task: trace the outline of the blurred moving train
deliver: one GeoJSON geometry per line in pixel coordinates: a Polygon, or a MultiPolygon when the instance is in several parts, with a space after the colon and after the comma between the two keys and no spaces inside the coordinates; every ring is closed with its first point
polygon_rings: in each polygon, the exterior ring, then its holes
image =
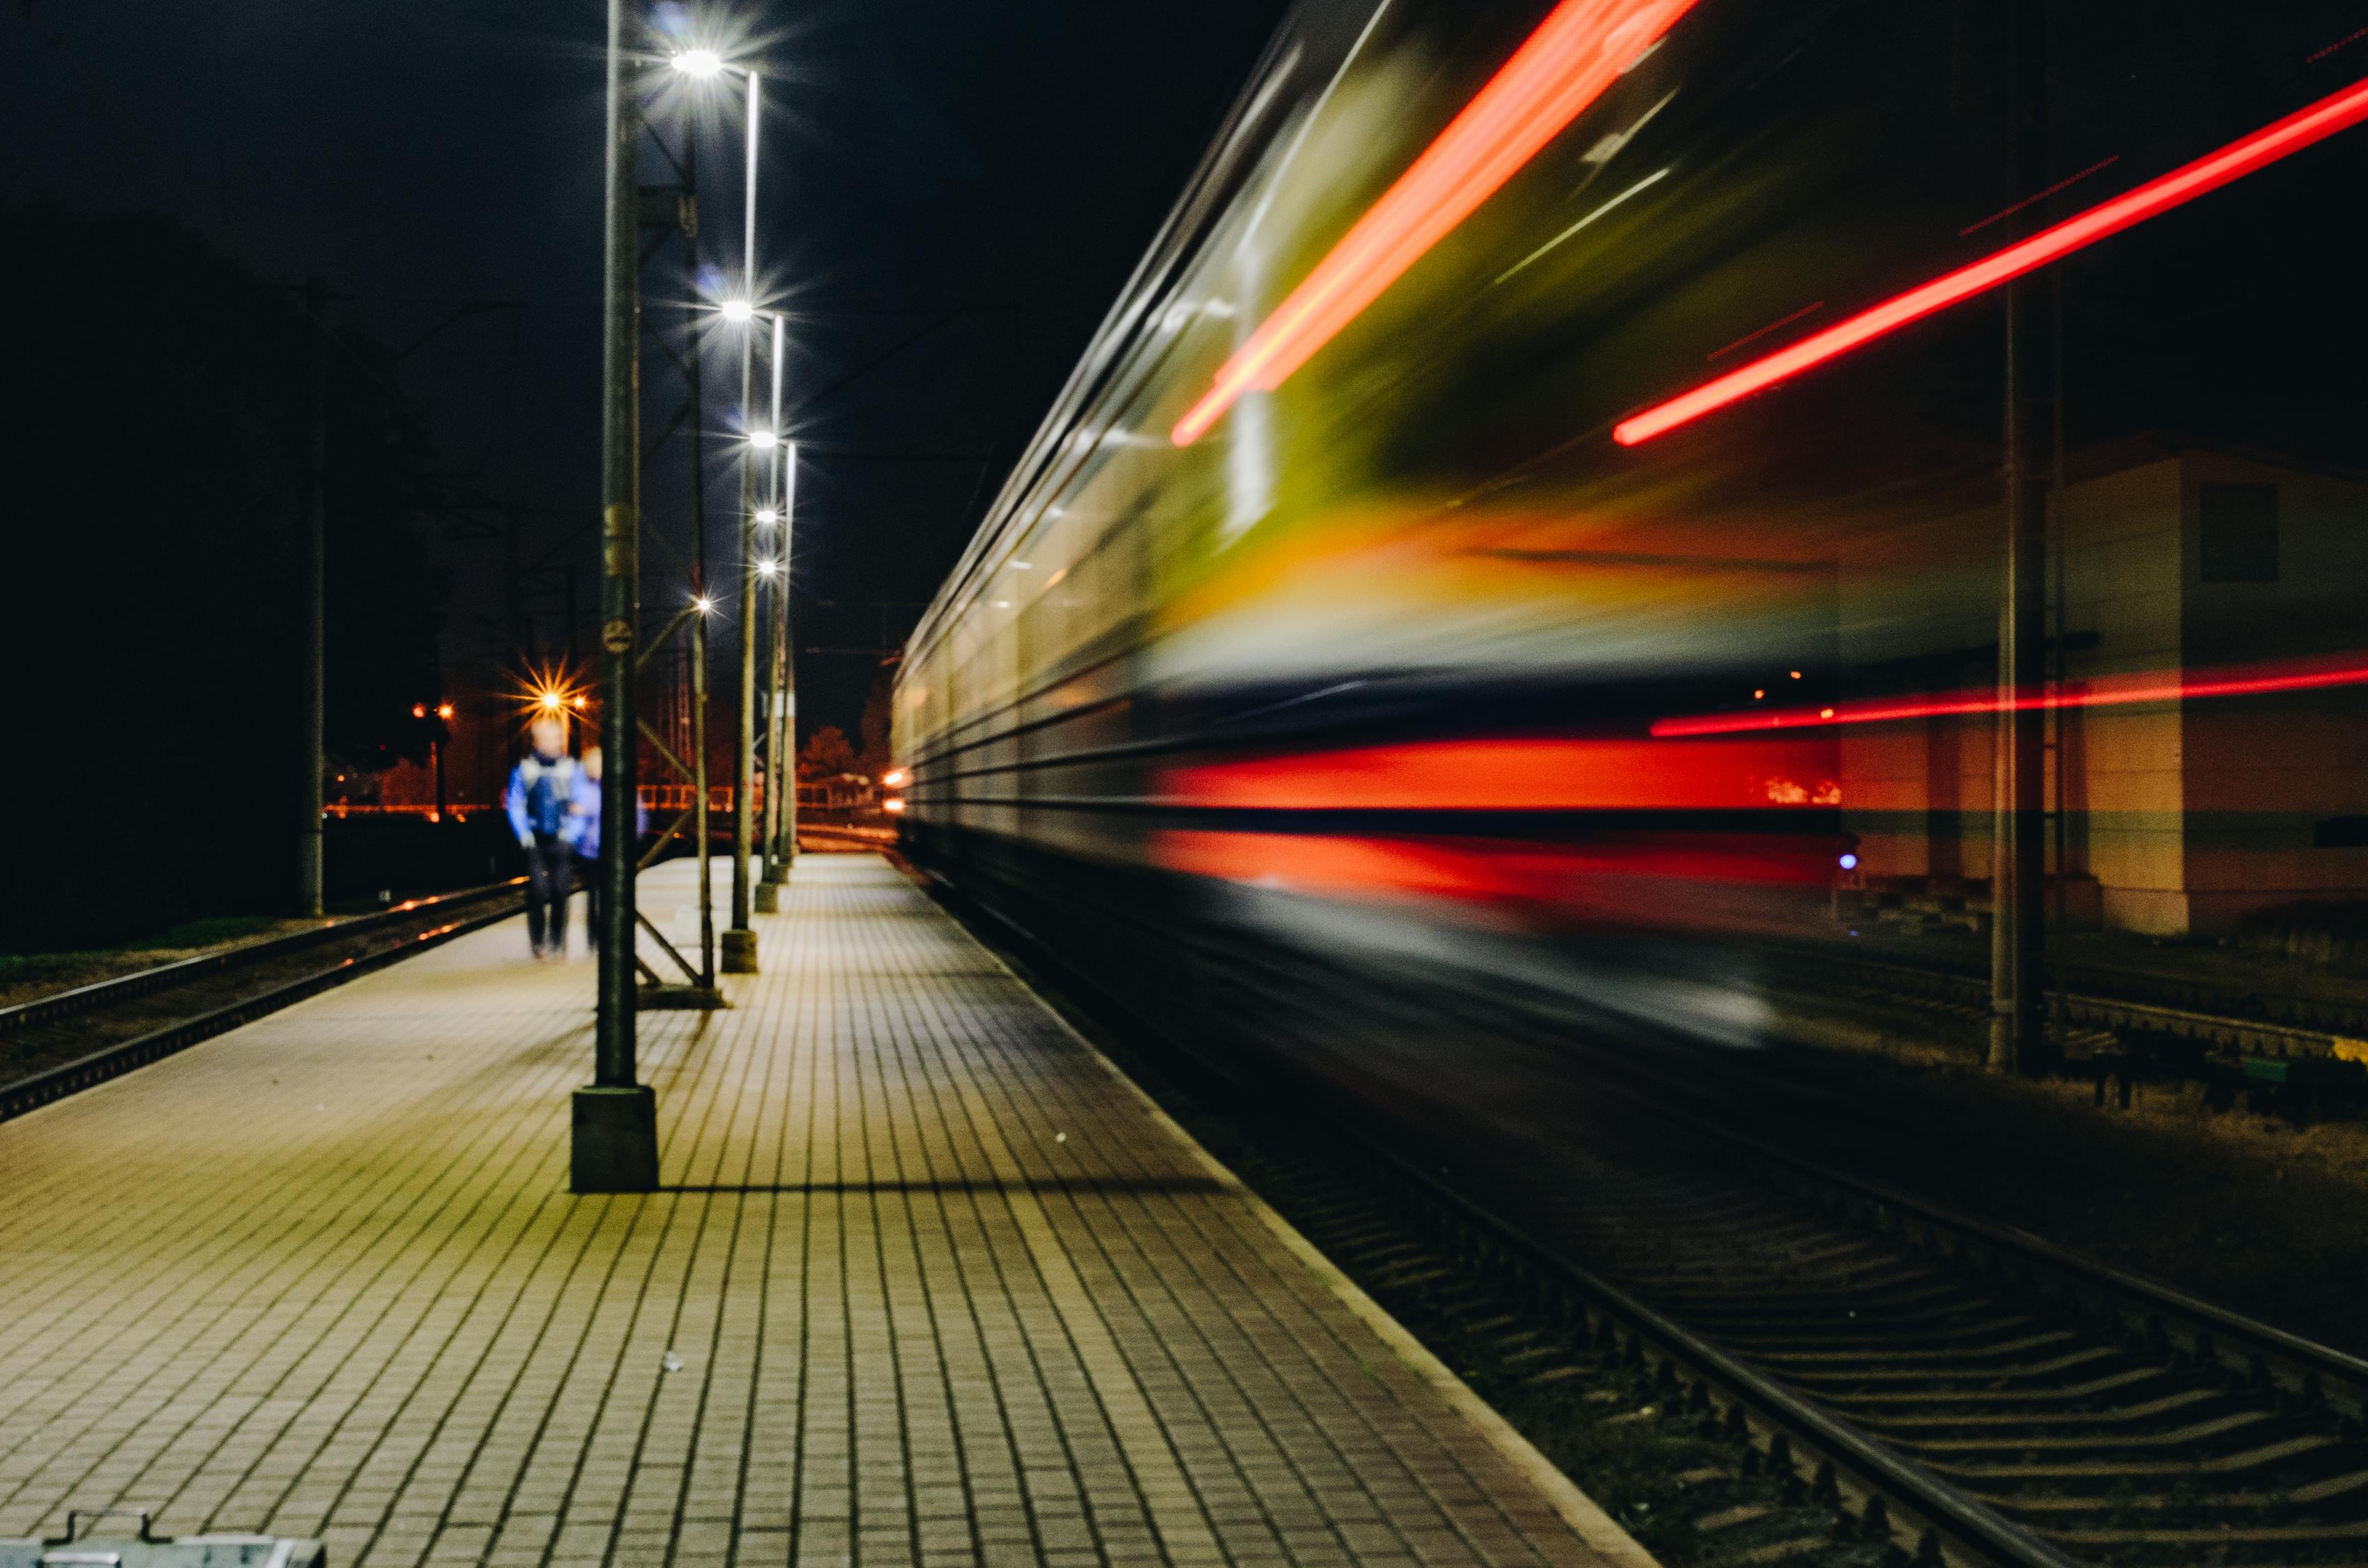
{"type": "Polygon", "coordinates": [[[1088,927],[1266,929],[1387,951],[1407,933],[1560,932],[1692,940],[1833,932],[1845,901],[1865,919],[1984,918],[2002,708],[2045,707],[2051,908],[2075,926],[2169,937],[2223,930],[2260,907],[2368,891],[2368,410],[2358,273],[2368,148],[2368,46],[2356,14],[2328,4],[2055,6],[2025,1],[1307,0],[1287,18],[1169,218],[907,647],[894,709],[909,853],[984,897],[1088,927]],[[2009,290],[2046,357],[2046,673],[2018,699],[1998,692],[2009,290]]]}

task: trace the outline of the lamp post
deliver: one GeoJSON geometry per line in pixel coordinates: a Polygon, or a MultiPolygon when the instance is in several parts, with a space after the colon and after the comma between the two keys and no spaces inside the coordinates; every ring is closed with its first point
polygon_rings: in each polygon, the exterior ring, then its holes
{"type": "Polygon", "coordinates": [[[772,317],[770,422],[777,437],[768,476],[768,504],[755,516],[767,535],[758,541],[766,563],[776,568],[768,577],[772,609],[771,625],[766,629],[768,680],[765,815],[759,836],[765,858],[763,880],[754,892],[757,913],[777,912],[780,888],[786,881],[787,868],[780,854],[778,833],[783,807],[781,793],[784,784],[782,720],[786,700],[779,633],[785,619],[789,582],[786,569],[788,528],[782,484],[784,468],[794,461],[794,445],[780,439],[786,318],[777,312],[772,317]]]}
{"type": "Polygon", "coordinates": [[[774,631],[776,668],[773,743],[779,803],[772,819],[772,855],[768,875],[779,883],[786,883],[796,855],[797,782],[795,751],[796,691],[793,651],[791,641],[791,551],[798,450],[795,442],[786,442],[782,448],[777,496],[780,523],[778,554],[782,568],[775,603],[774,631]]]}
{"type": "Polygon", "coordinates": [[[608,0],[606,220],[604,266],[601,715],[607,761],[601,793],[600,920],[594,1084],[576,1089],[572,1105],[571,1187],[579,1194],[654,1191],[658,1173],[654,1094],[637,1081],[634,882],[637,855],[634,676],[638,662],[639,301],[637,144],[640,127],[628,65],[625,0],[608,0]]]}
{"type": "MultiPolygon", "coordinates": [[[[757,937],[750,925],[752,907],[749,858],[752,846],[752,797],[754,792],[756,545],[754,514],[756,507],[756,464],[774,442],[773,429],[752,429],[743,460],[740,516],[741,606],[740,671],[734,812],[731,926],[723,934],[721,968],[727,973],[758,972],[757,937]]],[[[741,405],[744,419],[751,403],[755,347],[754,302],[757,296],[756,224],[761,96],[759,74],[750,69],[748,76],[743,297],[725,305],[726,318],[748,324],[742,346],[741,405]]]]}

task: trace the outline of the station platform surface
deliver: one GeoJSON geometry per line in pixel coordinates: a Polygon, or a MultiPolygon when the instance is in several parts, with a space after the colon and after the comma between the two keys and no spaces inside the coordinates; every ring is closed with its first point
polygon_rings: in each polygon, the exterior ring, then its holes
{"type": "MultiPolygon", "coordinates": [[[[732,1009],[641,1017],[642,1071],[658,1095],[665,1190],[652,1196],[575,1198],[566,1189],[569,1091],[589,1076],[591,962],[531,963],[519,921],[477,933],[0,1127],[0,1537],[63,1528],[67,1508],[149,1506],[165,1532],[243,1529],[324,1539],[334,1563],[1575,1563],[1650,1568],[1649,1558],[1140,1096],[904,877],[877,856],[805,856],[779,915],[757,917],[764,973],[727,982],[732,1009]]],[[[660,918],[689,894],[689,865],[666,865],[643,879],[643,905],[660,918]]]]}

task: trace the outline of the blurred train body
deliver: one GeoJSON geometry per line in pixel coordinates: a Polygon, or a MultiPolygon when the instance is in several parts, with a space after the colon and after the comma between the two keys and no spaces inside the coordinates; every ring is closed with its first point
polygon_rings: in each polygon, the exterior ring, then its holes
{"type": "MultiPolygon", "coordinates": [[[[2003,294],[1987,289],[1647,439],[1622,423],[2340,93],[2368,68],[2368,47],[2312,53],[2348,29],[2324,6],[2063,16],[2047,40],[2046,188],[2034,201],[2007,178],[2008,41],[1982,6],[1312,1],[1293,13],[908,648],[894,709],[908,851],[984,897],[1085,923],[1277,930],[1387,954],[1408,937],[1463,963],[1501,937],[1723,951],[1767,938],[1986,920],[1999,711],[2003,294]]],[[[2364,335],[2348,267],[2368,150],[2344,128],[2055,261],[2023,299],[2057,312],[2048,581],[2050,910],[2074,927],[2169,937],[2226,930],[2258,909],[2368,890],[2368,400],[2353,383],[2364,335]]]]}

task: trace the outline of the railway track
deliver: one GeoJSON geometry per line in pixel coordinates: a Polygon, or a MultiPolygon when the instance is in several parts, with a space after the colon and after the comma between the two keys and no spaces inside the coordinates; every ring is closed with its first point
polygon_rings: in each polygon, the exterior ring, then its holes
{"type": "MultiPolygon", "coordinates": [[[[2166,1040],[2239,1057],[2368,1062],[2368,1011],[2330,998],[2261,991],[2233,997],[2220,985],[2163,974],[2088,965],[2072,967],[2064,1011],[2070,1026],[2100,1038],[2166,1040]]],[[[1829,984],[1970,1017],[1987,1017],[1989,1000],[1988,975],[1968,971],[1942,959],[1928,962],[1839,953],[1828,945],[1785,949],[1829,984]]]]}
{"type": "MultiPolygon", "coordinates": [[[[1473,1033],[1475,1004],[1461,996],[1451,1016],[1421,983],[1321,973],[1232,945],[1192,955],[1192,984],[1149,1006],[1056,960],[1021,924],[1010,928],[1163,1068],[1202,1076],[1258,1124],[1228,1159],[1392,1310],[1457,1344],[1494,1339],[1476,1358],[1510,1417],[1525,1407],[1546,1434],[1573,1419],[1650,1424],[1726,1453],[1693,1469],[1687,1522],[1654,1542],[1668,1557],[1741,1568],[1780,1561],[2064,1563],[2321,1564],[2368,1559],[2368,1363],[2015,1233],[1865,1183],[1698,1120],[1639,1078],[1589,1085],[1596,1109],[1560,1124],[1561,1164],[1543,1180],[1537,1147],[1484,1125],[1458,1125],[1447,1106],[1418,1120],[1346,1112],[1274,1061],[1212,1048],[1217,1019],[1255,1018],[1265,1041],[1382,1059],[1473,1033]]],[[[1568,1048],[1568,1027],[1507,1005],[1476,1026],[1568,1048]]]]}
{"type": "Polygon", "coordinates": [[[343,920],[277,939],[234,947],[0,1009],[0,1121],[131,1071],[422,949],[517,913],[523,902],[523,879],[404,903],[375,914],[343,920]]]}

